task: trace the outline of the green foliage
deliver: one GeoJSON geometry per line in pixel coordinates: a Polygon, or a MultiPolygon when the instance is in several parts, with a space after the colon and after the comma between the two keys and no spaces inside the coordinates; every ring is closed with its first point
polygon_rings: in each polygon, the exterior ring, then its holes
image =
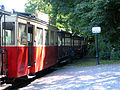
{"type": "Polygon", "coordinates": [[[95,56],[96,52],[95,43],[91,43],[93,44],[88,45],[88,55],[91,56],[95,56]]]}
{"type": "Polygon", "coordinates": [[[113,60],[120,60],[120,50],[116,51],[112,53],[111,54],[110,59],[113,60]]]}
{"type": "MultiPolygon", "coordinates": [[[[47,13],[51,16],[51,18],[55,20],[55,23],[54,23],[60,30],[64,30],[71,31],[75,34],[81,34],[88,37],[88,39],[95,36],[91,32],[91,28],[95,25],[97,25],[101,27],[102,29],[99,40],[100,39],[101,41],[99,42],[101,42],[99,46],[99,54],[101,59],[106,59],[106,58],[109,54],[110,53],[111,45],[115,45],[116,48],[120,49],[120,45],[119,47],[120,41],[120,19],[120,1],[118,0],[29,0],[27,4],[26,2],[26,12],[33,13],[35,12],[35,8],[36,8],[40,11],[47,13]]],[[[93,43],[91,42],[88,47],[89,49],[89,53],[93,55],[95,54],[95,52],[94,41],[93,43]]],[[[117,55],[116,53],[115,55],[117,55]]]]}
{"type": "Polygon", "coordinates": [[[26,12],[33,13],[34,13],[36,8],[40,11],[50,14],[51,17],[56,19],[56,23],[58,27],[58,28],[62,29],[69,30],[73,31],[73,33],[79,33],[84,32],[84,34],[91,34],[90,29],[95,25],[101,26],[103,31],[102,33],[109,35],[110,34],[111,36],[111,33],[116,33],[115,31],[118,26],[119,26],[120,16],[119,10],[120,6],[120,1],[116,0],[68,0],[70,1],[66,0],[29,0],[27,4],[26,2],[26,12]]]}
{"type": "Polygon", "coordinates": [[[111,47],[111,46],[110,42],[104,43],[106,42],[101,41],[100,43],[99,41],[99,58],[102,59],[110,59],[111,47]]]}
{"type": "MultiPolygon", "coordinates": [[[[109,59],[110,59],[111,51],[112,49],[111,48],[112,44],[109,42],[105,42],[104,37],[101,37],[99,34],[98,41],[98,48],[99,58],[102,59],[106,59],[104,60],[109,59]]],[[[88,44],[88,55],[92,56],[96,56],[96,46],[95,41],[93,44],[92,42],[89,46],[88,44]]]]}
{"type": "Polygon", "coordinates": [[[36,9],[42,12],[49,14],[51,11],[52,7],[50,3],[45,3],[44,0],[29,0],[25,5],[26,9],[25,7],[25,12],[32,13],[30,14],[35,14],[35,11],[36,9]]]}
{"type": "MultiPolygon", "coordinates": [[[[70,64],[68,65],[72,66],[70,65],[75,66],[80,66],[84,67],[89,66],[95,66],[96,64],[96,59],[95,58],[91,59],[93,58],[88,59],[82,58],[84,59],[77,60],[77,61],[70,64]]],[[[120,60],[99,60],[100,65],[111,64],[120,64],[120,60]]]]}

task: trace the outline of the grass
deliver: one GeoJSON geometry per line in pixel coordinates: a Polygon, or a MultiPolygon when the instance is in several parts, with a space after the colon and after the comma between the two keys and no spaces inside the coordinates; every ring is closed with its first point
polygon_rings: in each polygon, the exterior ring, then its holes
{"type": "Polygon", "coordinates": [[[120,60],[101,60],[100,63],[103,64],[120,64],[120,60]]]}
{"type": "MultiPolygon", "coordinates": [[[[96,64],[96,59],[95,58],[93,59],[88,60],[90,59],[82,59],[76,60],[72,63],[68,65],[81,66],[95,66],[96,64]]],[[[100,63],[99,65],[109,64],[120,64],[120,60],[99,60],[99,64],[100,63]]]]}

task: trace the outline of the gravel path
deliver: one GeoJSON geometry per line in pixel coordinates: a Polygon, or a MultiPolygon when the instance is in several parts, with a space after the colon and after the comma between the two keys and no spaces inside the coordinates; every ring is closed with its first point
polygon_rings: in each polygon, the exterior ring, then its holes
{"type": "Polygon", "coordinates": [[[73,66],[65,66],[60,69],[57,70],[41,78],[37,79],[27,86],[23,88],[18,89],[21,90],[120,90],[120,64],[114,64],[112,65],[99,65],[87,67],[73,66]]]}

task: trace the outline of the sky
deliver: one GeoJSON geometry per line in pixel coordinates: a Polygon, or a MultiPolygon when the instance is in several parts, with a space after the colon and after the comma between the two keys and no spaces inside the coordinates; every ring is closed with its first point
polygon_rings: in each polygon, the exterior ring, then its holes
{"type": "Polygon", "coordinates": [[[13,8],[15,11],[21,12],[24,12],[25,6],[24,7],[25,3],[29,0],[0,0],[0,5],[4,5],[5,7],[5,11],[7,11],[11,12],[13,8]]]}

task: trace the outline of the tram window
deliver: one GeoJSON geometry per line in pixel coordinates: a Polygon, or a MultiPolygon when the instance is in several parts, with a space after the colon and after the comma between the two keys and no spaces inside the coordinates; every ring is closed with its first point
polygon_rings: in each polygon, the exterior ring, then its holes
{"type": "Polygon", "coordinates": [[[32,42],[32,34],[30,33],[28,33],[28,42],[32,42]]]}
{"type": "Polygon", "coordinates": [[[45,45],[49,45],[49,34],[48,30],[45,30],[45,45]]]}
{"type": "Polygon", "coordinates": [[[3,24],[3,46],[6,42],[6,45],[14,45],[15,43],[15,23],[13,22],[6,22],[1,24],[3,24]],[[5,28],[4,26],[5,24],[5,28]],[[5,29],[5,33],[4,31],[5,29]],[[4,37],[4,35],[5,35],[5,36],[4,37]]]}
{"type": "Polygon", "coordinates": [[[30,42],[30,37],[31,39],[30,34],[30,33],[28,33],[28,42],[30,42]]]}
{"type": "Polygon", "coordinates": [[[51,31],[51,40],[50,41],[51,45],[54,45],[54,31],[51,31]]]}
{"type": "Polygon", "coordinates": [[[66,46],[70,46],[70,38],[65,38],[65,44],[66,46]]]}
{"type": "Polygon", "coordinates": [[[64,38],[62,38],[62,44],[64,47],[64,38]]]}
{"type": "Polygon", "coordinates": [[[77,46],[78,44],[78,40],[74,40],[74,45],[77,46]]]}
{"type": "Polygon", "coordinates": [[[72,40],[72,43],[71,43],[73,47],[73,38],[72,40]]]}
{"type": "Polygon", "coordinates": [[[21,46],[22,45],[26,45],[27,43],[27,38],[26,29],[26,25],[25,24],[21,24],[20,22],[19,27],[19,33],[20,31],[19,35],[21,40],[20,41],[21,46]]]}
{"type": "Polygon", "coordinates": [[[42,45],[43,41],[42,42],[43,38],[43,29],[41,28],[37,28],[37,31],[36,42],[37,45],[42,45]]]}
{"type": "Polygon", "coordinates": [[[60,36],[58,36],[58,46],[62,46],[60,45],[62,44],[60,36]]]}

